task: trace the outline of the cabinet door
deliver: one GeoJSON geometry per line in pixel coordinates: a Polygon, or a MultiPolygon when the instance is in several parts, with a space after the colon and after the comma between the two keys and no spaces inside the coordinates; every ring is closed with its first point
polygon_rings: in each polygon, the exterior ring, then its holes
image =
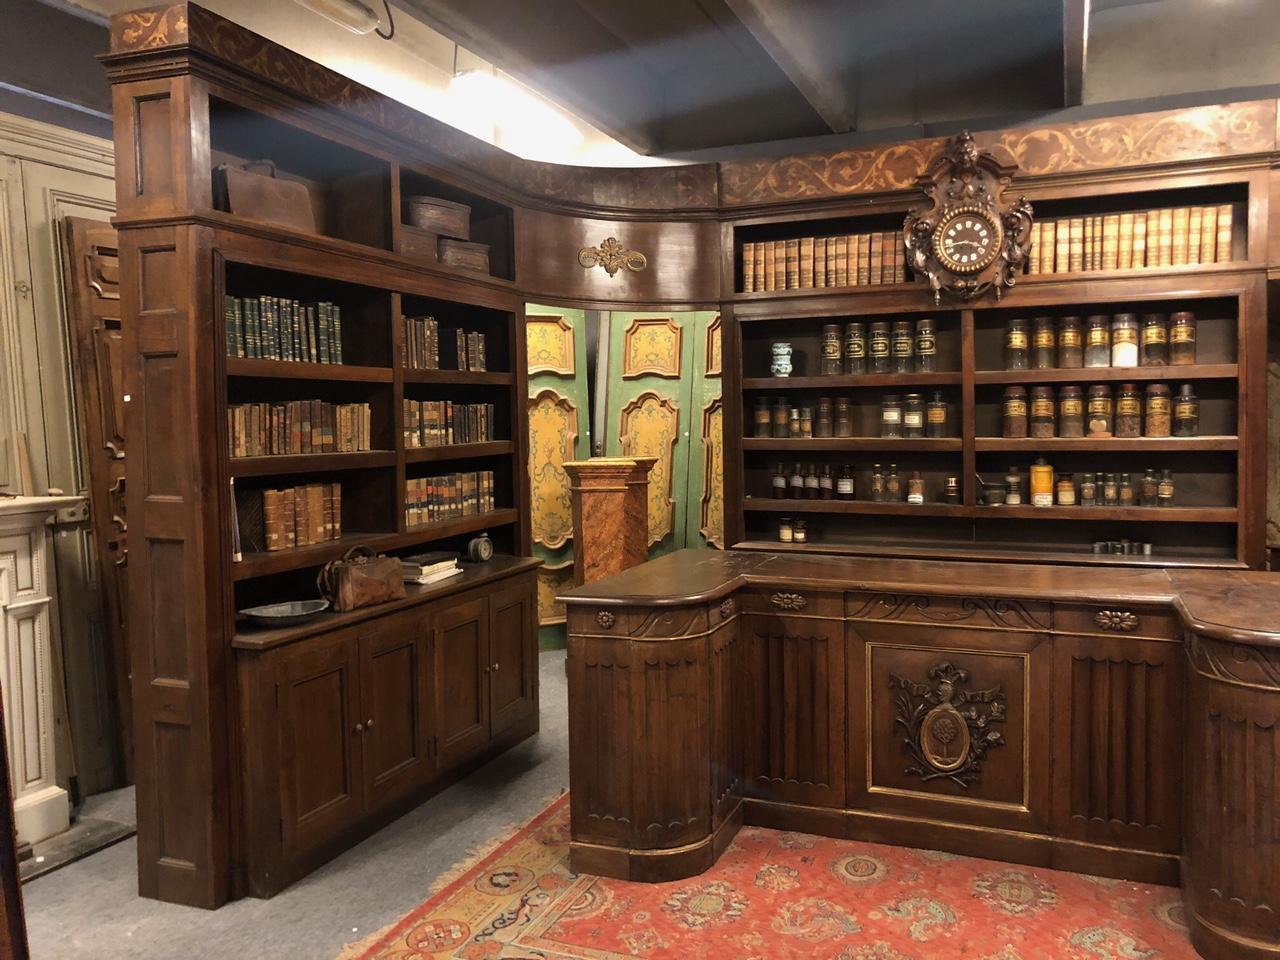
{"type": "Polygon", "coordinates": [[[487,680],[489,676],[488,605],[483,597],[438,611],[434,616],[434,625],[437,756],[441,767],[453,766],[484,746],[489,737],[489,701],[487,680]]]}
{"type": "Polygon", "coordinates": [[[491,734],[495,736],[536,712],[537,696],[537,664],[534,599],[527,585],[521,584],[506,589],[489,597],[489,680],[491,720],[491,734]]]}
{"type": "Polygon", "coordinates": [[[282,839],[287,854],[296,854],[329,839],[359,816],[363,806],[360,769],[363,725],[358,715],[357,645],[354,635],[339,635],[320,645],[302,644],[283,654],[276,670],[281,744],[282,839]]]}
{"type": "Polygon", "coordinates": [[[395,799],[424,782],[430,770],[427,726],[428,722],[429,674],[427,656],[429,630],[422,617],[402,615],[375,622],[376,626],[362,634],[360,641],[361,704],[364,728],[363,745],[365,787],[369,808],[375,808],[395,799]]]}

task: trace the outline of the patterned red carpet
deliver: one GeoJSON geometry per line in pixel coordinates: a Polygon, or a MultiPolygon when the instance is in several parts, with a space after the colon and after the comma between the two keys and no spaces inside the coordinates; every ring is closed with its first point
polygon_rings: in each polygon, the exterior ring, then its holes
{"type": "Polygon", "coordinates": [[[564,797],[394,926],[347,954],[365,960],[537,958],[541,960],[694,960],[698,958],[776,960],[1196,960],[1186,935],[1177,890],[917,850],[745,827],[716,866],[703,877],[655,886],[576,876],[568,870],[568,797],[564,797]]]}

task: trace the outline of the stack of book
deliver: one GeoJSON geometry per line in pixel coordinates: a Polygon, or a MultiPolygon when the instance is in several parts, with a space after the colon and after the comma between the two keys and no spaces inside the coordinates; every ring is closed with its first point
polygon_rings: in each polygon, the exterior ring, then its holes
{"type": "MultiPolygon", "coordinates": [[[[442,338],[438,320],[431,317],[405,319],[405,364],[408,369],[431,370],[441,370],[441,348],[442,338]]],[[[444,330],[443,342],[447,350],[454,355],[454,370],[482,372],[486,370],[486,338],[482,333],[460,329],[444,330]]]]}
{"type": "Polygon", "coordinates": [[[867,234],[815,237],[743,243],[742,293],[900,283],[906,281],[902,235],[898,230],[867,234]]]}
{"type": "Polygon", "coordinates": [[[421,401],[405,399],[404,404],[404,443],[407,448],[435,447],[459,443],[478,443],[493,440],[494,404],[463,404],[445,400],[421,401]]]}
{"type": "Polygon", "coordinates": [[[1032,274],[1139,269],[1227,262],[1233,260],[1233,204],[1180,207],[1044,220],[1032,225],[1032,243],[1027,272],[1032,274]]]}
{"type": "Polygon", "coordinates": [[[342,534],[341,511],[341,483],[327,482],[282,489],[270,489],[262,491],[262,510],[265,550],[275,551],[293,548],[340,538],[342,534]]]}
{"type": "Polygon", "coordinates": [[[371,409],[368,403],[334,404],[318,400],[296,400],[277,403],[260,402],[228,405],[227,413],[230,454],[233,458],[320,453],[365,452],[371,450],[370,432],[371,409]]]}
{"type": "Polygon", "coordinates": [[[492,512],[495,508],[493,471],[455,473],[406,480],[406,525],[412,529],[433,523],[492,512]]]}
{"type": "Polygon", "coordinates": [[[235,357],[341,364],[343,360],[341,311],[338,305],[330,302],[304,303],[286,298],[266,296],[240,298],[228,295],[223,298],[227,356],[235,357]]]}
{"type": "Polygon", "coordinates": [[[427,585],[444,580],[462,573],[457,554],[446,551],[435,551],[402,558],[403,578],[405,582],[420,585],[427,585]]]}

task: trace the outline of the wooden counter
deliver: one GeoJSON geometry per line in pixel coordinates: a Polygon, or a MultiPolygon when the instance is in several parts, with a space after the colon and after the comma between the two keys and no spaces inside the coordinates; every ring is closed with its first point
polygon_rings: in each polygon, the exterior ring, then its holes
{"type": "Polygon", "coordinates": [[[1280,577],[1250,572],[1118,569],[681,551],[565,594],[568,611],[572,856],[576,871],[644,881],[683,878],[707,870],[743,823],[914,846],[1183,887],[1194,944],[1210,960],[1280,958],[1277,724],[1280,704],[1280,577]]]}

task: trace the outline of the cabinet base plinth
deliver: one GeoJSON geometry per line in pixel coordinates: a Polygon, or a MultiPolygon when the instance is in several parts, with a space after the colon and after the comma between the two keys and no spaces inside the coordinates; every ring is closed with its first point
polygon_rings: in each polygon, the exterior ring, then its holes
{"type": "Polygon", "coordinates": [[[634,849],[577,841],[570,842],[570,867],[573,872],[636,882],[658,883],[684,879],[703,873],[715,863],[743,824],[743,806],[739,803],[714,833],[701,840],[678,847],[662,849],[634,849]]]}
{"type": "Polygon", "coordinates": [[[1205,960],[1280,960],[1280,943],[1261,941],[1231,933],[1207,920],[1187,904],[1187,916],[1192,944],[1205,960]]]}

